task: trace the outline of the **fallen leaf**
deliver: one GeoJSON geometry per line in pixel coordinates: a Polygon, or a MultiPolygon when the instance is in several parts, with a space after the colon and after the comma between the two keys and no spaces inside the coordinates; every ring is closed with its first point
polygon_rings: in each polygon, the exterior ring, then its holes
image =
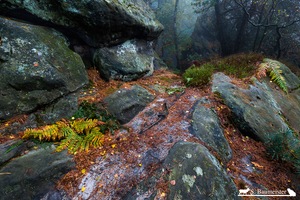
{"type": "Polygon", "coordinates": [[[81,172],[83,174],[87,173],[86,172],[86,169],[82,169],[81,172]]]}
{"type": "Polygon", "coordinates": [[[170,183],[172,185],[176,185],[176,181],[175,180],[171,180],[170,183]]]}
{"type": "Polygon", "coordinates": [[[34,67],[38,67],[39,65],[39,63],[38,62],[34,62],[33,65],[34,67]]]}
{"type": "Polygon", "coordinates": [[[263,169],[265,167],[255,162],[251,162],[256,168],[263,169]]]}
{"type": "Polygon", "coordinates": [[[84,185],[81,189],[81,192],[84,192],[86,189],[84,185]]]}

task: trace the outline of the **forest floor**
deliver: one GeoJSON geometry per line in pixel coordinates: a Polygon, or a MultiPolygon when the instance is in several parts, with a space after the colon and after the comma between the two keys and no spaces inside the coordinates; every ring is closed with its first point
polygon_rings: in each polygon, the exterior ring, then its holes
{"type": "MultiPolygon", "coordinates": [[[[163,102],[168,105],[168,114],[164,120],[151,127],[151,124],[155,123],[157,119],[146,119],[147,112],[141,113],[129,123],[125,125],[130,131],[125,134],[121,131],[107,137],[107,142],[105,146],[99,149],[93,150],[83,155],[79,154],[75,156],[77,165],[77,169],[69,173],[62,181],[60,186],[74,194],[74,188],[78,188],[79,183],[84,175],[82,169],[89,169],[97,160],[99,154],[111,159],[117,154],[122,163],[110,169],[105,171],[106,176],[113,177],[114,180],[100,181],[99,187],[103,187],[97,191],[102,192],[104,198],[111,194],[118,188],[123,188],[119,192],[121,196],[129,190],[133,186],[150,175],[158,166],[152,166],[140,171],[140,176],[133,177],[136,168],[141,168],[141,155],[150,149],[159,149],[160,155],[160,159],[163,159],[173,144],[179,141],[191,141],[206,145],[187,131],[191,120],[191,116],[192,108],[196,101],[203,97],[207,97],[212,103],[207,107],[213,107],[217,112],[226,137],[233,152],[233,159],[224,166],[233,179],[239,189],[247,187],[251,187],[250,184],[262,185],[270,190],[285,190],[288,188],[296,188],[292,185],[300,183],[295,180],[295,176],[292,172],[291,167],[284,163],[270,159],[263,144],[248,137],[243,135],[230,121],[230,109],[225,105],[211,91],[210,86],[199,88],[185,88],[184,91],[169,95],[167,92],[160,93],[152,89],[155,84],[162,88],[184,88],[181,77],[166,70],[159,70],[154,72],[153,76],[147,77],[136,81],[123,83],[118,81],[105,82],[101,79],[96,71],[90,69],[89,76],[93,83],[94,88],[81,98],[81,101],[86,100],[90,102],[100,102],[108,95],[117,89],[128,88],[132,85],[139,84],[151,92],[157,99],[147,106],[156,112],[163,112],[163,102]],[[142,124],[137,123],[143,120],[142,124]],[[125,166],[120,169],[119,166],[125,166]]],[[[246,83],[240,80],[235,80],[235,84],[245,87],[246,83]]],[[[159,188],[162,198],[166,192],[166,187],[159,188]]],[[[170,183],[161,183],[160,186],[162,186],[170,183]]]]}
{"type": "MultiPolygon", "coordinates": [[[[91,103],[96,102],[102,102],[105,97],[117,90],[123,88],[128,88],[132,85],[138,84],[146,89],[156,96],[155,100],[146,107],[146,109],[137,116],[130,122],[124,125],[125,129],[116,132],[112,135],[105,135],[105,141],[102,147],[95,149],[91,149],[87,152],[81,152],[74,155],[77,168],[70,172],[58,183],[58,187],[67,191],[70,196],[75,196],[81,193],[85,192],[87,186],[81,184],[82,180],[89,171],[92,170],[94,165],[103,166],[103,172],[99,178],[97,185],[97,189],[92,192],[102,199],[108,199],[109,197],[120,198],[130,191],[133,186],[150,176],[160,167],[160,162],[152,163],[144,167],[143,155],[150,150],[154,150],[159,153],[156,158],[161,161],[166,157],[170,148],[178,141],[190,141],[208,146],[189,133],[190,122],[194,104],[202,97],[208,98],[211,102],[205,106],[216,109],[225,136],[228,141],[233,153],[233,157],[229,163],[221,163],[227,171],[234,181],[238,189],[256,186],[263,186],[269,190],[285,190],[288,188],[295,188],[295,184],[300,184],[300,182],[292,171],[292,168],[288,164],[270,159],[263,144],[244,135],[236,127],[230,120],[230,109],[218,98],[211,92],[211,87],[208,85],[202,88],[185,87],[180,76],[173,73],[167,70],[156,70],[152,76],[143,78],[137,81],[127,82],[116,81],[104,82],[99,76],[97,70],[88,70],[89,76],[92,83],[90,87],[81,92],[80,97],[80,102],[87,101],[91,103]],[[164,103],[168,108],[168,112],[164,118],[156,124],[158,118],[149,117],[149,113],[159,113],[164,112],[164,103]],[[182,91],[172,92],[158,92],[153,86],[164,90],[172,88],[182,88],[182,91]]],[[[161,199],[165,199],[168,192],[167,187],[170,183],[165,180],[161,180],[157,187],[161,199]]],[[[235,80],[235,84],[245,87],[247,84],[240,80],[235,80]]],[[[6,136],[0,138],[0,143],[11,138],[16,136],[6,136]]],[[[252,197],[244,199],[256,199],[252,197]]],[[[7,122],[4,126],[12,122],[7,122]]],[[[23,118],[13,119],[20,120],[23,118]]]]}

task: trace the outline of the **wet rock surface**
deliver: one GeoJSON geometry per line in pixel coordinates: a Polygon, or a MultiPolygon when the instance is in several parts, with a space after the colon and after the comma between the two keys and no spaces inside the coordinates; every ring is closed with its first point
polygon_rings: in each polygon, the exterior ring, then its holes
{"type": "Polygon", "coordinates": [[[248,89],[239,88],[239,87],[231,83],[231,79],[227,76],[222,73],[217,73],[213,75],[213,80],[212,91],[218,94],[223,99],[225,103],[232,111],[234,115],[233,119],[235,123],[244,133],[248,133],[252,138],[258,139],[262,141],[267,142],[270,132],[275,134],[280,130],[284,130],[288,129],[288,125],[286,124],[284,119],[281,115],[281,110],[278,104],[274,98],[270,93],[270,90],[267,85],[263,82],[261,83],[257,81],[254,85],[250,85],[248,89]]]}
{"type": "Polygon", "coordinates": [[[100,73],[106,80],[113,79],[127,81],[131,81],[149,75],[153,74],[154,66],[155,54],[153,48],[153,42],[148,42],[140,40],[130,40],[119,45],[112,47],[107,47],[99,49],[95,52],[94,56],[94,60],[95,66],[99,69],[100,73]]]}
{"type": "Polygon", "coordinates": [[[227,162],[231,159],[232,155],[232,153],[229,145],[225,137],[224,136],[223,130],[219,122],[219,121],[218,117],[216,113],[212,108],[208,108],[203,105],[203,98],[202,101],[200,100],[196,103],[195,108],[195,109],[192,114],[192,126],[191,130],[193,135],[194,135],[209,146],[213,148],[219,155],[223,161],[227,162]]]}
{"type": "Polygon", "coordinates": [[[26,154],[16,158],[0,167],[0,191],[1,199],[5,200],[12,199],[41,199],[44,195],[50,191],[55,191],[55,186],[57,181],[65,174],[69,171],[74,168],[75,164],[72,160],[71,156],[67,155],[67,152],[55,153],[55,149],[53,146],[50,146],[30,151],[26,154]]]}
{"type": "Polygon", "coordinates": [[[32,112],[51,103],[61,97],[77,90],[85,85],[88,81],[87,74],[80,56],[75,53],[68,48],[67,42],[63,36],[58,32],[52,29],[23,23],[3,18],[0,18],[1,29],[0,30],[1,40],[0,53],[1,51],[0,74],[0,96],[0,120],[7,119],[18,114],[32,112]]]}
{"type": "Polygon", "coordinates": [[[107,107],[108,111],[114,115],[123,124],[128,122],[142,110],[154,99],[154,96],[145,89],[139,85],[135,85],[130,88],[126,89],[122,89],[117,91],[111,95],[107,97],[104,101],[107,105],[107,107]]]}
{"type": "Polygon", "coordinates": [[[169,185],[170,192],[167,199],[209,199],[231,199],[240,199],[238,196],[238,192],[235,185],[215,157],[211,155],[209,151],[202,145],[193,143],[179,142],[174,145],[170,151],[169,154],[164,162],[164,166],[172,172],[168,176],[168,180],[173,181],[174,184],[169,185]]]}

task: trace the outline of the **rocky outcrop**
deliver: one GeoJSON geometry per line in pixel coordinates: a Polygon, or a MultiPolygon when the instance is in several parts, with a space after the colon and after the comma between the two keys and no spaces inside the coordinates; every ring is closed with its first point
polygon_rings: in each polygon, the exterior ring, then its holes
{"type": "Polygon", "coordinates": [[[232,157],[232,153],[229,145],[224,135],[222,127],[220,125],[218,117],[215,111],[214,111],[210,108],[205,107],[204,105],[205,103],[205,99],[202,99],[196,103],[195,108],[192,114],[192,126],[191,131],[193,135],[194,135],[209,146],[215,151],[218,153],[221,158],[225,163],[229,161],[232,157]]]}
{"type": "Polygon", "coordinates": [[[107,80],[112,79],[127,81],[135,80],[144,76],[152,74],[154,69],[154,64],[155,54],[152,46],[153,44],[152,42],[148,42],[141,40],[130,40],[122,44],[110,48],[106,47],[97,50],[94,55],[94,60],[95,66],[99,69],[101,76],[107,80]]]}
{"type": "Polygon", "coordinates": [[[262,141],[267,148],[268,153],[274,158],[283,160],[292,164],[297,170],[299,167],[298,157],[299,151],[299,145],[300,145],[298,136],[299,132],[300,103],[299,82],[299,78],[293,74],[282,64],[276,61],[267,60],[264,62],[275,62],[277,63],[276,67],[281,67],[277,70],[282,70],[284,78],[282,81],[285,81],[290,92],[286,94],[267,78],[260,82],[254,78],[254,83],[247,89],[243,89],[232,83],[230,78],[221,73],[218,73],[213,76],[213,83],[212,90],[222,98],[224,102],[231,110],[233,115],[232,120],[241,131],[242,133],[247,134],[255,139],[262,141]]]}
{"type": "Polygon", "coordinates": [[[59,28],[70,34],[76,35],[84,41],[90,46],[96,47],[100,47],[104,45],[108,45],[117,44],[131,38],[141,38],[154,39],[160,34],[164,27],[156,20],[153,11],[142,1],[133,0],[119,1],[95,0],[72,1],[74,0],[60,0],[56,1],[46,0],[32,0],[28,1],[2,0],[0,7],[1,15],[19,18],[29,21],[43,23],[59,28]]]}
{"type": "Polygon", "coordinates": [[[225,104],[229,107],[234,115],[233,119],[235,123],[239,128],[243,132],[251,136],[256,139],[266,142],[269,138],[269,133],[277,133],[281,130],[285,130],[288,129],[288,125],[286,124],[284,119],[281,114],[281,110],[277,102],[273,97],[269,88],[266,83],[256,81],[255,85],[250,85],[249,89],[243,89],[231,83],[231,79],[227,76],[222,73],[216,73],[213,77],[213,84],[212,88],[213,92],[217,93],[223,99],[225,104]]]}
{"type": "Polygon", "coordinates": [[[106,98],[105,98],[104,102],[107,104],[107,108],[109,112],[115,116],[122,124],[124,124],[128,122],[132,119],[142,110],[147,106],[147,104],[151,102],[155,97],[145,89],[143,87],[136,85],[135,85],[130,88],[126,89],[122,89],[117,91],[111,95],[106,98]]]}
{"type": "Polygon", "coordinates": [[[74,167],[74,163],[71,156],[67,155],[67,152],[53,153],[55,150],[54,146],[50,146],[31,151],[20,157],[13,160],[0,168],[0,185],[1,189],[0,191],[1,199],[5,200],[14,199],[39,199],[51,191],[55,191],[55,187],[56,181],[60,179],[60,178],[74,167]]]}
{"type": "Polygon", "coordinates": [[[28,113],[48,104],[65,95],[75,91],[85,85],[88,81],[87,75],[81,58],[75,53],[68,48],[66,40],[60,33],[55,30],[23,23],[2,18],[0,18],[1,30],[0,28],[1,41],[0,50],[1,54],[0,61],[0,96],[0,119],[6,119],[20,113],[28,113]]]}

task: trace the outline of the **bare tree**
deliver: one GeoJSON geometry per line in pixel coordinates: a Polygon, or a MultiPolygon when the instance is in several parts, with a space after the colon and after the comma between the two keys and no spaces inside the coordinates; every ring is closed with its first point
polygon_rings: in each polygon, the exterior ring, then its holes
{"type": "Polygon", "coordinates": [[[205,12],[209,8],[214,7],[216,29],[218,32],[218,37],[221,47],[222,55],[226,55],[239,52],[246,48],[253,51],[270,51],[267,53],[274,52],[278,58],[281,57],[283,48],[281,42],[284,36],[283,32],[286,33],[288,29],[300,21],[300,4],[298,0],[195,0],[194,4],[198,9],[199,12],[205,12]],[[232,27],[229,32],[228,24],[232,27]],[[252,44],[251,47],[248,47],[250,43],[252,44]],[[245,43],[247,43],[247,47],[245,47],[245,43]]]}

